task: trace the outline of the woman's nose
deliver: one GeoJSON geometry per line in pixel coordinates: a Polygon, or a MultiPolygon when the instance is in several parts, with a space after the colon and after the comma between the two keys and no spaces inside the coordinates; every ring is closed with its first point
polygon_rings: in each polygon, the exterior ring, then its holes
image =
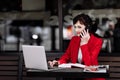
{"type": "Polygon", "coordinates": [[[75,30],[77,33],[78,29],[78,28],[76,28],[75,30]]]}

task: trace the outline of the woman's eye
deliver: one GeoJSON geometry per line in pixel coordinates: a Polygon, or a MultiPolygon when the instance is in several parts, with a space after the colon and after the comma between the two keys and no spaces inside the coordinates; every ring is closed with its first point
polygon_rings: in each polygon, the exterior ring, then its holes
{"type": "Polygon", "coordinates": [[[81,26],[74,26],[74,28],[81,28],[81,26]]]}
{"type": "Polygon", "coordinates": [[[81,28],[81,26],[78,26],[78,28],[81,28]]]}
{"type": "Polygon", "coordinates": [[[76,28],[76,26],[73,27],[76,28]]]}

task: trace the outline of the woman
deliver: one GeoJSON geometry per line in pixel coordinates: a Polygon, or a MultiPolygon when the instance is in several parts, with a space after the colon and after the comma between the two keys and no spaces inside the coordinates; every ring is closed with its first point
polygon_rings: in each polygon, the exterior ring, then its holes
{"type": "MultiPolygon", "coordinates": [[[[97,60],[99,52],[102,46],[102,39],[96,36],[95,35],[93,31],[92,30],[92,20],[89,16],[84,14],[79,14],[81,15],[77,15],[73,20],[74,28],[77,34],[77,36],[72,37],[72,38],[68,47],[66,51],[59,60],[57,60],[49,61],[50,66],[52,66],[52,67],[57,64],[59,65],[59,64],[71,62],[72,63],[79,63],[83,64],[87,66],[96,65],[98,65],[98,61],[97,60]]],[[[106,80],[103,78],[90,78],[88,79],[84,79],[87,80],[106,80]]]]}

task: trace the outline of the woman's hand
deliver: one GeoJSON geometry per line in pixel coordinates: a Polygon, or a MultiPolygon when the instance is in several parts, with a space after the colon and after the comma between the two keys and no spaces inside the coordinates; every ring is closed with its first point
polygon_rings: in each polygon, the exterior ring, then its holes
{"type": "Polygon", "coordinates": [[[50,66],[51,67],[58,66],[58,64],[59,64],[57,60],[52,60],[54,61],[48,61],[48,63],[50,66]]]}
{"type": "Polygon", "coordinates": [[[82,45],[87,44],[90,38],[90,33],[89,35],[88,28],[87,30],[83,30],[80,35],[81,36],[81,40],[80,45],[82,45]]]}
{"type": "Polygon", "coordinates": [[[85,69],[92,72],[93,71],[97,71],[98,70],[97,66],[86,66],[85,69]]]}

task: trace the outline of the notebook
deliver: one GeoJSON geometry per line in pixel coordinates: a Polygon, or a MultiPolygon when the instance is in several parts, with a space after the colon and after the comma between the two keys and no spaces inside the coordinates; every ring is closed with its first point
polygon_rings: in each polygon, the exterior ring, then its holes
{"type": "Polygon", "coordinates": [[[40,46],[28,45],[22,45],[23,54],[25,66],[27,69],[33,69],[46,70],[48,71],[53,70],[62,69],[60,68],[55,68],[49,69],[46,57],[45,49],[44,46],[40,46]]]}

